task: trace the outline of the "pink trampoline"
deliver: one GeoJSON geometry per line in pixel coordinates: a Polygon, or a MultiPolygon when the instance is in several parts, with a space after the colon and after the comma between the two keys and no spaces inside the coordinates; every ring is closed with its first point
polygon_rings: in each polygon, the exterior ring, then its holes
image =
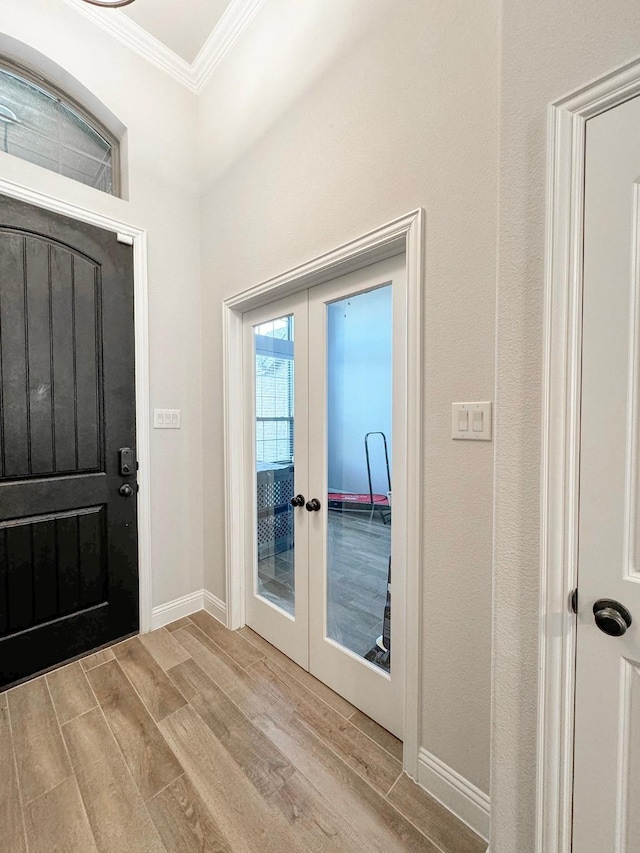
{"type": "Polygon", "coordinates": [[[370,509],[372,514],[377,508],[380,512],[381,517],[386,525],[390,517],[390,504],[389,495],[391,491],[391,483],[387,443],[385,434],[381,432],[371,432],[366,434],[364,442],[366,463],[368,477],[369,493],[357,493],[330,491],[328,495],[328,507],[332,510],[347,510],[370,509]],[[374,435],[382,438],[386,468],[387,481],[389,490],[388,495],[373,492],[369,448],[369,438],[374,435]]]}

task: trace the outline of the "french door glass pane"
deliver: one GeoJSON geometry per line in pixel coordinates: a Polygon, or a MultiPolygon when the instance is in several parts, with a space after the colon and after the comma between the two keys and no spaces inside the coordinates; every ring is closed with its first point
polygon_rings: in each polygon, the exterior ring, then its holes
{"type": "Polygon", "coordinates": [[[257,562],[256,593],[292,616],[295,615],[294,558],[294,515],[290,501],[293,494],[294,472],[293,448],[294,434],[294,320],[291,315],[254,326],[255,388],[255,450],[257,485],[257,562]]]}
{"type": "Polygon", "coordinates": [[[390,672],[390,599],[388,594],[391,566],[391,484],[392,364],[392,285],[387,285],[327,305],[327,417],[328,465],[327,618],[326,635],[358,655],[390,672]]]}

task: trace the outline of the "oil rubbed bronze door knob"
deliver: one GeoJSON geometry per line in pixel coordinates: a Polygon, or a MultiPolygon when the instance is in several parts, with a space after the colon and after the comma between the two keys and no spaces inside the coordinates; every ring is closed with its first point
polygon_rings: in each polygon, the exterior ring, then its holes
{"type": "Polygon", "coordinates": [[[320,502],[317,498],[313,498],[308,502],[306,504],[306,508],[308,512],[316,511],[316,512],[320,510],[321,506],[320,502]]]}
{"type": "Polygon", "coordinates": [[[123,484],[119,489],[119,494],[124,497],[130,497],[133,495],[134,491],[131,485],[127,484],[123,484]]]}
{"type": "Polygon", "coordinates": [[[624,635],[632,623],[632,618],[630,612],[621,604],[615,600],[605,599],[600,599],[594,603],[593,610],[596,624],[599,629],[610,636],[618,637],[624,635]]]}
{"type": "Polygon", "coordinates": [[[293,497],[292,497],[290,502],[293,507],[302,507],[305,503],[305,499],[303,495],[299,494],[293,497]]]}

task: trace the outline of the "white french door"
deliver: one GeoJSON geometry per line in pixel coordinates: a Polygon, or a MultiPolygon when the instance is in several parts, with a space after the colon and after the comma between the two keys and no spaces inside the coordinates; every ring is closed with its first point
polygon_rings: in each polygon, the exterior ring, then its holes
{"type": "Polygon", "coordinates": [[[406,319],[404,255],[378,263],[244,314],[245,400],[245,451],[252,482],[247,484],[246,533],[248,561],[245,582],[246,623],[299,664],[396,735],[402,738],[404,711],[404,631],[391,620],[392,612],[404,612],[404,573],[406,445],[406,358],[402,342],[406,319]]]}

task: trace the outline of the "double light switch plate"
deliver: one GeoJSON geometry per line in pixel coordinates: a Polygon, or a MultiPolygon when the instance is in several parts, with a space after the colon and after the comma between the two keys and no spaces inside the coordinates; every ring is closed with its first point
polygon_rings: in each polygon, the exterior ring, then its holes
{"type": "Polygon", "coordinates": [[[452,438],[466,440],[492,440],[492,402],[471,402],[469,403],[452,403],[452,438]]]}

